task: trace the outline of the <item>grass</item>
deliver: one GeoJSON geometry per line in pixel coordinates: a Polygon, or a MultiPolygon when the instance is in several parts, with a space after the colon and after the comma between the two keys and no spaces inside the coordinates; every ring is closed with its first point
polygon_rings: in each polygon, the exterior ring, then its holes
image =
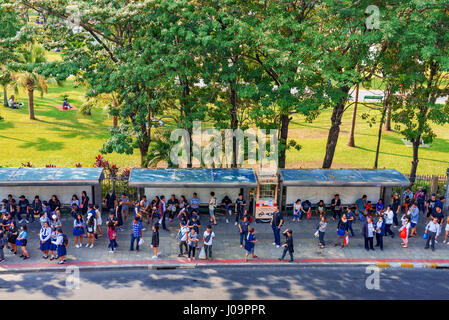
{"type": "MultiPolygon", "coordinates": [[[[75,88],[72,81],[67,80],[61,88],[55,85],[50,86],[48,94],[41,98],[36,92],[35,111],[37,121],[28,120],[27,94],[22,90],[15,96],[26,105],[18,110],[0,107],[0,115],[5,118],[0,123],[0,148],[3,156],[0,162],[0,166],[19,166],[29,160],[36,167],[42,167],[49,163],[59,167],[66,166],[72,167],[78,162],[85,166],[92,166],[95,158],[104,142],[109,136],[108,128],[112,126],[112,121],[103,109],[92,109],[92,116],[85,116],[76,111],[60,111],[54,107],[61,104],[65,93],[69,96],[69,102],[80,108],[84,98],[82,88],[75,88]]],[[[306,123],[301,115],[294,116],[290,126],[289,137],[296,140],[302,147],[300,151],[293,149],[287,151],[287,167],[296,168],[319,168],[322,164],[330,121],[331,110],[326,110],[312,123],[306,123]]],[[[352,107],[344,113],[340,135],[333,163],[333,168],[372,168],[374,161],[377,139],[377,124],[371,127],[359,117],[357,121],[355,136],[356,148],[346,146],[350,127],[352,107]]],[[[430,148],[422,148],[419,152],[420,161],[417,174],[433,174],[444,175],[449,165],[449,126],[436,126],[432,127],[437,134],[437,137],[430,148]]],[[[380,151],[379,168],[395,168],[407,174],[410,170],[413,150],[402,143],[400,134],[393,132],[384,132],[380,151]]],[[[130,167],[139,166],[140,162],[138,149],[132,155],[110,154],[105,157],[121,167],[130,167]]],[[[369,111],[362,106],[359,106],[360,114],[369,111]]]]}

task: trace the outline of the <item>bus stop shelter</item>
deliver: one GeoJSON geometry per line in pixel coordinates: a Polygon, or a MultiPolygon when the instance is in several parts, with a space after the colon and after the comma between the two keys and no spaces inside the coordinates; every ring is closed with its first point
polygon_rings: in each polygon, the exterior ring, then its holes
{"type": "Polygon", "coordinates": [[[69,205],[73,194],[76,194],[80,199],[82,191],[86,191],[92,203],[100,204],[102,200],[101,187],[101,181],[104,179],[103,168],[37,168],[19,167],[17,168],[0,168],[0,200],[6,198],[8,194],[12,194],[15,199],[24,194],[31,203],[37,194],[41,200],[49,200],[52,195],[56,195],[63,205],[69,205]]]}
{"type": "Polygon", "coordinates": [[[291,205],[298,199],[304,200],[308,199],[313,205],[322,200],[328,205],[335,194],[339,194],[343,205],[351,205],[363,195],[367,195],[368,200],[374,204],[381,198],[387,206],[390,203],[393,187],[399,187],[403,188],[409,186],[410,182],[403,174],[396,170],[392,169],[368,169],[364,170],[360,169],[280,169],[280,181],[282,193],[285,191],[286,205],[291,205]]]}
{"type": "Polygon", "coordinates": [[[253,169],[231,169],[225,168],[203,169],[181,169],[132,169],[129,179],[129,186],[137,188],[137,194],[146,194],[148,201],[157,196],[165,195],[167,201],[173,193],[179,199],[183,194],[189,202],[195,191],[200,199],[201,206],[207,206],[210,198],[210,192],[214,191],[219,204],[226,194],[233,202],[237,199],[239,193],[243,193],[244,197],[248,204],[249,196],[249,188],[257,188],[257,179],[253,169]]]}

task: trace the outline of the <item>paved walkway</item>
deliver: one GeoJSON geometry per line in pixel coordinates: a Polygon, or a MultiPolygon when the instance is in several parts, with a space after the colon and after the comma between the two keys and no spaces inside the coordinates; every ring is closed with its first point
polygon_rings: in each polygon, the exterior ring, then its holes
{"type": "MultiPolygon", "coordinates": [[[[393,240],[390,236],[384,238],[384,250],[366,251],[361,233],[361,223],[357,221],[354,225],[355,237],[351,238],[349,246],[342,249],[333,245],[336,238],[336,222],[328,221],[328,231],[325,237],[327,246],[324,250],[317,247],[318,240],[314,236],[318,220],[315,216],[309,221],[305,220],[298,223],[292,223],[290,215],[284,227],[293,229],[295,252],[295,262],[302,263],[398,262],[449,263],[449,245],[442,243],[444,230],[437,244],[435,252],[424,249],[425,241],[421,236],[423,232],[425,218],[421,218],[418,228],[419,237],[410,239],[408,248],[400,247],[401,239],[396,236],[393,240]]],[[[160,258],[152,260],[153,252],[149,246],[151,241],[151,228],[145,224],[147,229],[143,232],[145,243],[138,253],[129,251],[131,222],[127,221],[124,231],[118,232],[118,239],[119,248],[113,253],[109,253],[107,247],[109,242],[105,236],[97,240],[94,248],[75,248],[72,233],[73,220],[70,216],[62,218],[63,230],[69,237],[69,245],[66,266],[71,264],[81,266],[122,265],[188,264],[187,258],[178,258],[178,243],[176,237],[178,229],[177,221],[167,222],[170,232],[160,230],[160,258]]],[[[214,229],[216,236],[213,246],[214,263],[227,264],[243,263],[245,252],[239,245],[239,232],[233,221],[226,225],[223,216],[218,215],[218,224],[214,229]]],[[[32,267],[36,268],[57,267],[57,262],[43,259],[39,247],[38,235],[40,227],[39,222],[29,224],[29,238],[27,248],[32,258],[24,260],[14,255],[5,248],[6,261],[0,264],[0,271],[12,268],[21,268],[32,267]]],[[[248,261],[260,263],[279,263],[277,259],[283,250],[272,245],[273,237],[271,225],[262,223],[253,223],[258,241],[255,251],[259,258],[248,261]]],[[[202,220],[201,234],[206,228],[208,217],[203,215],[202,220]]],[[[106,229],[103,223],[103,233],[106,229]]],[[[106,214],[102,221],[106,221],[106,214]]],[[[398,233],[394,227],[393,232],[398,233]]],[[[212,262],[199,262],[209,264],[212,262]]]]}

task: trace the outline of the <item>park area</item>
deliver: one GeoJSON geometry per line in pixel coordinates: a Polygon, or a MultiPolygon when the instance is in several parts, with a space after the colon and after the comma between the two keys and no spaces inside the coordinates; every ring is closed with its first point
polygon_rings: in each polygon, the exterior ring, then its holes
{"type": "MultiPolygon", "coordinates": [[[[0,121],[0,150],[4,150],[1,165],[7,167],[16,167],[29,161],[36,167],[43,167],[50,164],[60,167],[72,167],[79,163],[83,166],[92,166],[105,140],[109,139],[109,131],[113,120],[102,107],[93,108],[90,116],[81,114],[78,110],[59,110],[54,106],[61,105],[64,95],[68,95],[71,103],[75,106],[81,106],[85,101],[83,87],[74,87],[74,80],[66,80],[62,86],[50,85],[48,92],[42,97],[37,95],[35,99],[36,120],[29,120],[26,91],[21,90],[16,95],[18,100],[26,104],[18,110],[2,107],[0,113],[4,120],[0,121]]],[[[321,160],[324,155],[327,136],[330,125],[329,121],[331,110],[326,110],[312,123],[305,122],[303,116],[295,116],[290,124],[289,138],[296,140],[301,146],[300,150],[291,149],[287,151],[287,168],[316,168],[321,166],[321,160]]],[[[346,111],[342,120],[341,131],[334,159],[333,168],[369,168],[373,166],[377,140],[377,126],[370,126],[364,119],[357,119],[355,134],[356,148],[348,147],[347,142],[351,123],[352,107],[346,111]]],[[[420,161],[417,174],[426,175],[444,175],[449,165],[449,125],[435,125],[433,128],[438,136],[429,147],[420,149],[420,161]]],[[[380,149],[379,168],[395,168],[404,173],[409,173],[412,157],[412,149],[403,143],[401,134],[393,132],[384,133],[380,149]]],[[[121,167],[140,167],[139,152],[137,148],[132,155],[113,153],[106,156],[109,160],[121,167]]],[[[167,121],[163,129],[176,128],[172,121],[167,121]]],[[[360,112],[366,111],[367,107],[360,106],[360,112]]]]}

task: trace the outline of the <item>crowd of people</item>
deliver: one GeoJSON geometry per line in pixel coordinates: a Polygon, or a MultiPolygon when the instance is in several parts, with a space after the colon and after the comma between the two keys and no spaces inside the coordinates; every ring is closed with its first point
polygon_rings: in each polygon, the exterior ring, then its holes
{"type": "MultiPolygon", "coordinates": [[[[139,252],[144,242],[143,233],[148,225],[151,229],[151,241],[149,245],[153,252],[152,259],[157,259],[161,253],[159,249],[160,245],[159,230],[168,230],[166,222],[178,221],[176,236],[179,246],[179,257],[185,257],[190,261],[198,258],[211,260],[213,256],[213,243],[216,236],[213,229],[217,224],[216,214],[220,207],[227,223],[235,216],[235,225],[240,237],[240,247],[245,249],[245,262],[250,256],[255,259],[256,231],[251,225],[253,216],[249,214],[249,205],[241,193],[234,202],[226,195],[219,204],[213,191],[207,203],[209,216],[206,228],[201,234],[200,206],[202,203],[195,192],[189,202],[183,194],[179,199],[174,194],[167,200],[164,195],[154,197],[151,201],[144,196],[138,201],[133,201],[124,193],[117,197],[111,190],[104,198],[101,206],[92,204],[87,194],[84,190],[80,197],[73,195],[70,202],[70,214],[73,219],[72,232],[75,248],[94,248],[97,239],[104,236],[103,230],[102,209],[108,211],[105,226],[109,252],[113,254],[118,247],[117,237],[120,231],[124,231],[124,226],[129,225],[131,229],[129,250],[139,252]]],[[[315,235],[318,239],[318,246],[323,250],[326,246],[325,237],[328,227],[328,218],[337,221],[335,246],[345,247],[349,245],[349,239],[355,236],[353,225],[358,219],[362,225],[361,232],[367,252],[376,246],[382,251],[385,235],[394,238],[396,234],[391,230],[397,227],[402,247],[407,248],[409,238],[418,236],[416,227],[421,217],[426,218],[424,236],[426,240],[425,248],[434,250],[445,221],[443,211],[445,198],[433,194],[428,198],[424,189],[414,193],[408,188],[402,196],[403,202],[397,193],[393,194],[391,204],[386,207],[380,199],[374,206],[364,195],[351,206],[343,205],[343,201],[337,193],[331,201],[328,208],[322,199],[314,207],[309,200],[302,201],[298,199],[292,206],[292,223],[297,223],[306,219],[310,220],[314,210],[318,220],[315,235]]],[[[47,201],[42,201],[38,195],[31,202],[22,194],[17,202],[11,194],[1,202],[2,223],[0,230],[0,263],[4,260],[3,250],[5,246],[16,256],[20,247],[21,258],[27,259],[31,258],[27,250],[28,232],[28,224],[35,222],[40,222],[39,245],[43,259],[56,260],[60,264],[64,264],[69,243],[67,235],[63,233],[61,218],[61,203],[55,194],[47,201]]],[[[283,260],[288,252],[293,262],[294,245],[292,229],[281,230],[285,224],[285,218],[277,208],[271,217],[270,225],[273,231],[274,240],[273,245],[284,250],[279,260],[283,260]],[[286,238],[281,243],[281,234],[286,238]]],[[[449,216],[446,223],[443,243],[448,243],[449,229],[449,216]]]]}

